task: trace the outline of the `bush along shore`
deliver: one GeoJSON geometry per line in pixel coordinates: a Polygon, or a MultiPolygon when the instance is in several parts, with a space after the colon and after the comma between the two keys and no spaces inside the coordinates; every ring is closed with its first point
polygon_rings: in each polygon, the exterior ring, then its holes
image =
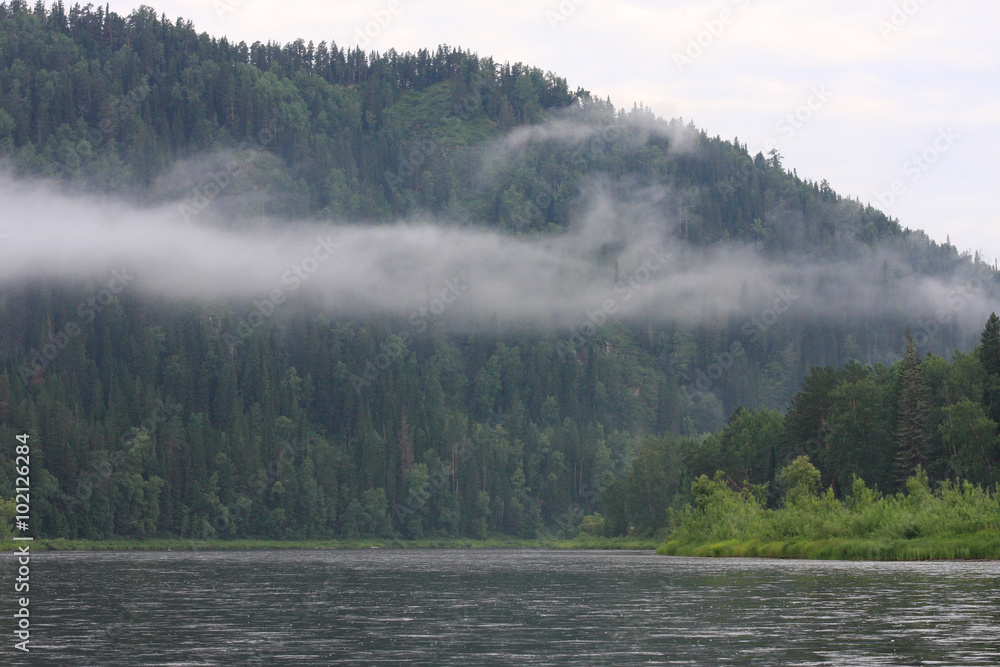
{"type": "Polygon", "coordinates": [[[703,475],[691,484],[695,502],[672,515],[673,527],[667,541],[656,550],[659,554],[689,556],[798,558],[817,559],[877,560],[1000,559],[1000,488],[986,489],[968,482],[943,482],[932,491],[926,474],[919,466],[901,493],[884,496],[855,476],[851,494],[843,499],[836,498],[832,489],[819,493],[820,472],[801,456],[780,472],[779,481],[788,488],[778,509],[765,507],[766,485],[738,488],[720,472],[711,479],[703,475]]]}

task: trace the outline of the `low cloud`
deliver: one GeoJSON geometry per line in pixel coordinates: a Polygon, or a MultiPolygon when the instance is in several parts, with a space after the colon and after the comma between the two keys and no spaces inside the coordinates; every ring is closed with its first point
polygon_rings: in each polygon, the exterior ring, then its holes
{"type": "Polygon", "coordinates": [[[698,249],[677,241],[674,195],[667,189],[647,189],[622,202],[597,183],[587,188],[575,223],[559,236],[514,237],[477,227],[449,225],[422,218],[386,225],[350,225],[287,220],[261,227],[215,225],[207,213],[193,225],[179,215],[177,202],[146,208],[106,198],[64,194],[50,183],[1,176],[0,187],[0,290],[38,281],[70,283],[105,280],[115,269],[136,276],[128,289],[178,300],[269,299],[276,294],[337,315],[356,317],[379,314],[407,316],[438,304],[443,319],[456,327],[494,315],[508,325],[565,329],[601,313],[631,321],[696,323],[738,312],[748,317],[763,311],[779,296],[792,294],[795,312],[822,320],[887,316],[913,317],[947,311],[949,319],[977,329],[996,304],[981,276],[961,275],[945,280],[915,273],[901,256],[888,249],[874,251],[855,261],[819,261],[810,257],[765,258],[752,246],[731,244],[698,249]],[[966,285],[961,308],[947,308],[959,285],[966,285]]]}

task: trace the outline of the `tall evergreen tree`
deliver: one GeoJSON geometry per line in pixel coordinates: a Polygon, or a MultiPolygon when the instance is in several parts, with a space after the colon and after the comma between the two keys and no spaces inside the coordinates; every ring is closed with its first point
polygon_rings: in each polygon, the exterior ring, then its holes
{"type": "Polygon", "coordinates": [[[980,360],[988,375],[1000,375],[1000,318],[994,311],[988,319],[981,335],[980,360]]]}
{"type": "Polygon", "coordinates": [[[983,393],[983,405],[988,418],[1000,424],[1000,318],[993,312],[987,322],[980,337],[981,344],[979,350],[980,361],[986,373],[986,380],[983,393]]]}
{"type": "Polygon", "coordinates": [[[912,475],[917,466],[924,465],[927,458],[930,433],[929,395],[923,377],[921,360],[915,343],[911,334],[906,332],[906,350],[899,378],[899,385],[895,434],[897,448],[896,467],[897,482],[901,484],[912,475]]]}

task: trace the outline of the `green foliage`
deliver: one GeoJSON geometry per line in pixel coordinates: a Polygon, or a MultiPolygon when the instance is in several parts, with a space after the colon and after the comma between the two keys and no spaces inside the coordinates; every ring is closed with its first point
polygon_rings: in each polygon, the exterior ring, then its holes
{"type": "Polygon", "coordinates": [[[908,332],[906,338],[906,349],[899,375],[899,386],[896,410],[896,420],[895,437],[897,449],[896,460],[896,469],[897,479],[906,479],[928,460],[929,455],[930,423],[928,391],[914,339],[908,332]]]}
{"type": "Polygon", "coordinates": [[[809,460],[807,456],[800,456],[787,466],[781,469],[778,475],[778,479],[787,489],[785,496],[785,505],[797,505],[816,495],[820,482],[820,472],[809,460]]]}
{"type": "MultiPolygon", "coordinates": [[[[745,506],[748,519],[777,502],[777,470],[804,454],[841,497],[860,475],[885,494],[898,488],[892,465],[900,441],[912,442],[908,407],[928,400],[929,436],[920,447],[929,480],[995,482],[1000,463],[996,440],[997,324],[991,319],[979,353],[923,361],[919,373],[881,366],[901,340],[909,314],[863,322],[784,317],[763,331],[743,307],[719,314],[707,301],[699,324],[658,326],[610,320],[570,347],[566,334],[504,333],[488,322],[457,335],[432,325],[403,346],[411,322],[391,317],[346,322],[293,312],[235,338],[252,311],[248,304],[179,305],[129,293],[97,316],[42,373],[31,373],[31,354],[70,321],[94,287],[30,284],[0,293],[0,442],[27,429],[40,444],[33,456],[32,502],[39,536],[97,539],[128,537],[323,539],[381,536],[481,538],[500,533],[528,538],[601,510],[605,535],[652,535],[696,492],[709,508],[745,506]],[[402,345],[403,353],[372,378],[366,363],[402,345]],[[704,477],[723,469],[726,483],[704,477]]],[[[767,257],[807,252],[825,260],[873,255],[877,245],[897,248],[915,274],[964,276],[976,271],[991,294],[995,281],[950,246],[938,246],[881,213],[783,170],[777,157],[751,156],[739,142],[713,138],[682,121],[657,119],[647,109],[617,110],[549,73],[452,49],[380,54],[328,44],[230,43],[142,7],[126,16],[90,6],[32,11],[14,2],[0,7],[0,154],[20,174],[50,176],[70,189],[130,195],[152,205],[180,199],[191,223],[210,215],[240,226],[289,217],[372,222],[422,214],[533,237],[563,233],[596,181],[667,220],[684,210],[675,241],[699,248],[717,243],[750,244],[767,257]],[[555,118],[576,124],[587,141],[526,141],[497,158],[505,132],[555,118]],[[661,188],[676,193],[676,200],[648,196],[661,188]],[[221,191],[206,204],[209,183],[221,191]]],[[[637,276],[618,275],[616,249],[610,242],[600,253],[616,295],[629,300],[639,286],[637,276]]],[[[970,342],[943,330],[932,343],[939,353],[970,342]]],[[[0,467],[0,496],[13,497],[10,470],[0,467]]]]}
{"type": "Polygon", "coordinates": [[[48,21],[15,4],[0,9],[0,100],[0,151],[22,172],[53,176],[78,187],[123,191],[143,190],[143,197],[180,194],[188,199],[185,218],[200,216],[199,194],[225,180],[215,214],[227,211],[234,221],[251,214],[240,195],[253,192],[258,214],[315,215],[354,219],[385,218],[412,210],[439,209],[469,185],[468,148],[516,125],[540,121],[549,110],[568,107],[577,101],[563,79],[520,64],[502,64],[443,46],[432,52],[374,54],[329,43],[247,44],[199,35],[190,22],[167,20],[144,6],[125,17],[93,6],[75,7],[59,20],[62,4],[52,5],[48,21]],[[177,156],[225,150],[229,157],[217,163],[187,165],[194,178],[170,169],[177,156]]]}
{"type": "Polygon", "coordinates": [[[370,536],[385,537],[391,533],[391,524],[388,513],[388,503],[384,489],[380,487],[366,490],[362,495],[360,506],[360,512],[359,525],[361,534],[370,536]]]}
{"type": "Polygon", "coordinates": [[[631,460],[627,475],[619,478],[609,472],[606,476],[600,496],[605,518],[605,530],[608,535],[649,534],[668,523],[668,509],[679,493],[683,472],[680,444],[675,437],[647,438],[639,446],[631,460]]]}
{"type": "Polygon", "coordinates": [[[984,327],[980,340],[980,359],[988,376],[1000,375],[1000,319],[994,311],[990,316],[984,327]]]}
{"type": "Polygon", "coordinates": [[[605,537],[605,527],[606,523],[604,518],[600,513],[595,513],[590,515],[585,516],[580,527],[581,533],[594,537],[605,537]]]}
{"type": "Polygon", "coordinates": [[[1000,461],[1000,439],[997,434],[997,424],[987,417],[983,406],[964,397],[957,403],[942,408],[943,419],[938,427],[952,469],[957,477],[967,479],[977,484],[991,485],[1000,481],[996,467],[1000,461]]]}
{"type": "Polygon", "coordinates": [[[979,356],[986,376],[983,389],[984,393],[983,399],[987,417],[996,423],[1000,423],[1000,317],[992,313],[983,330],[980,341],[979,356]]]}
{"type": "Polygon", "coordinates": [[[721,541],[732,539],[741,533],[746,527],[759,521],[762,513],[766,511],[762,502],[765,489],[759,487],[735,488],[721,471],[712,478],[702,475],[691,484],[695,506],[689,505],[672,514],[674,529],[669,537],[673,540],[688,541],[709,534],[712,540],[721,541]]]}
{"type": "Polygon", "coordinates": [[[741,406],[730,417],[720,433],[712,435],[699,442],[689,440],[685,442],[687,463],[691,477],[703,474],[711,474],[718,470],[724,471],[730,478],[753,484],[763,484],[773,479],[785,428],[784,415],[772,409],[749,410],[741,406]]]}
{"type": "MultiPolygon", "coordinates": [[[[780,509],[764,509],[752,495],[733,491],[717,476],[714,481],[704,477],[697,481],[697,507],[688,507],[678,514],[676,527],[657,552],[669,554],[686,555],[896,559],[959,558],[966,554],[987,558],[1000,558],[1000,488],[989,491],[968,482],[960,484],[945,482],[932,492],[925,472],[920,468],[906,482],[906,492],[884,497],[867,487],[861,479],[855,477],[852,496],[840,502],[829,492],[819,495],[803,493],[780,509]]],[[[797,488],[811,488],[818,479],[818,471],[807,469],[808,462],[800,458],[792,465],[807,480],[797,488]]]]}
{"type": "Polygon", "coordinates": [[[833,485],[836,491],[843,493],[849,488],[854,475],[864,476],[872,481],[881,489],[895,489],[894,465],[896,449],[892,432],[893,416],[891,389],[886,376],[874,369],[855,381],[847,380],[830,391],[828,411],[829,416],[823,438],[827,446],[821,448],[817,456],[819,467],[824,473],[824,481],[833,485]]]}

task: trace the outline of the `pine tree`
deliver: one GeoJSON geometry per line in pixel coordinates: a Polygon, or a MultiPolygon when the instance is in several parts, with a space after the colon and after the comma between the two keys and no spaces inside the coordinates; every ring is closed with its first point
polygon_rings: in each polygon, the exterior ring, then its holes
{"type": "Polygon", "coordinates": [[[1000,319],[994,311],[989,318],[981,335],[980,360],[988,375],[1000,375],[1000,319]]]}
{"type": "Polygon", "coordinates": [[[983,404],[987,417],[1000,424],[1000,319],[994,311],[989,318],[981,335],[981,344],[979,348],[979,355],[980,361],[986,373],[986,380],[983,393],[983,404]]]}
{"type": "Polygon", "coordinates": [[[930,433],[929,396],[923,379],[922,366],[918,351],[911,334],[906,332],[906,350],[899,379],[899,390],[897,402],[897,416],[895,436],[897,446],[896,463],[897,481],[901,484],[912,475],[917,467],[924,464],[927,458],[927,447],[930,433]]]}

